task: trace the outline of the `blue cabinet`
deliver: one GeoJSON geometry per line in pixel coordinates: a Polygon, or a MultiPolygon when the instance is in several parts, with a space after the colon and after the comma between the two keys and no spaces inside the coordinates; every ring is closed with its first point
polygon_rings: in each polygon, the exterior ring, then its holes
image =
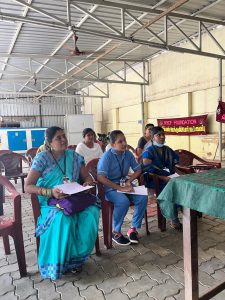
{"type": "Polygon", "coordinates": [[[31,130],[31,136],[32,144],[32,148],[34,147],[38,147],[44,143],[44,134],[45,130],[31,130]]]}
{"type": "Polygon", "coordinates": [[[9,131],[7,132],[8,138],[8,146],[9,150],[14,151],[26,151],[27,149],[27,142],[26,131],[24,130],[14,130],[16,131],[12,130],[14,131],[9,131]]]}
{"type": "Polygon", "coordinates": [[[9,150],[20,153],[24,153],[29,149],[34,147],[38,147],[44,143],[44,136],[46,128],[44,127],[34,127],[32,128],[0,128],[0,150],[9,150]]]}

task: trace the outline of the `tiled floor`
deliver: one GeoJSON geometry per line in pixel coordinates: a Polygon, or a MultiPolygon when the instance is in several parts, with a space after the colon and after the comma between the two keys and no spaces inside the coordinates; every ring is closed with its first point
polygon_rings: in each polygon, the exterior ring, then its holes
{"type": "MultiPolygon", "coordinates": [[[[67,275],[58,281],[43,280],[39,277],[36,255],[36,247],[34,235],[34,225],[29,195],[23,195],[22,202],[24,237],[28,274],[26,278],[20,278],[14,248],[12,243],[12,254],[5,257],[2,240],[0,240],[0,300],[23,299],[41,299],[45,300],[58,299],[70,300],[75,299],[99,300],[103,299],[112,300],[118,300],[135,299],[139,300],[152,299],[161,300],[184,299],[184,289],[182,247],[182,234],[176,232],[168,227],[167,232],[161,233],[157,227],[157,221],[155,217],[149,217],[150,236],[146,236],[144,227],[140,230],[141,238],[139,245],[124,247],[115,246],[110,251],[103,248],[101,227],[99,231],[102,254],[99,258],[94,253],[80,275],[67,275]]],[[[225,279],[225,221],[204,216],[199,222],[199,275],[200,291],[203,291],[218,282],[225,279]]],[[[5,211],[8,215],[12,209],[7,197],[5,211]]],[[[212,299],[225,300],[225,291],[212,299]]],[[[130,213],[124,225],[124,232],[129,227],[130,213]]]]}

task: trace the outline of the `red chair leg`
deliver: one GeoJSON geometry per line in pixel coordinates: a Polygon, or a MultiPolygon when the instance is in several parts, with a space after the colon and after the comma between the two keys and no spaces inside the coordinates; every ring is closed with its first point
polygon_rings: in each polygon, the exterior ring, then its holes
{"type": "Polygon", "coordinates": [[[95,244],[96,254],[97,256],[101,256],[101,254],[99,242],[99,237],[97,233],[96,243],[95,244]]]}
{"type": "Polygon", "coordinates": [[[107,249],[112,248],[112,221],[113,207],[112,203],[104,201],[102,203],[102,221],[103,229],[104,245],[105,245],[107,249]]]}
{"type": "Polygon", "coordinates": [[[37,252],[37,256],[39,252],[40,241],[40,237],[39,236],[37,237],[36,238],[37,252]]]}
{"type": "Polygon", "coordinates": [[[13,237],[14,241],[17,258],[18,263],[19,267],[19,269],[21,277],[23,277],[27,276],[26,261],[25,257],[24,244],[22,230],[22,228],[17,228],[16,232],[15,232],[13,237]]]}
{"type": "Polygon", "coordinates": [[[24,184],[24,177],[21,177],[22,187],[22,192],[25,193],[24,184]]]}
{"type": "Polygon", "coordinates": [[[163,216],[160,209],[159,205],[157,203],[157,207],[158,223],[158,228],[162,231],[160,232],[166,231],[166,220],[163,216]]]}
{"type": "Polygon", "coordinates": [[[149,227],[148,226],[148,222],[147,209],[145,211],[145,215],[144,216],[145,220],[146,234],[149,235],[150,235],[149,227]]]}
{"type": "Polygon", "coordinates": [[[9,236],[7,235],[5,236],[3,236],[3,242],[4,246],[5,254],[8,255],[11,253],[10,248],[9,240],[9,236]]]}
{"type": "Polygon", "coordinates": [[[109,217],[108,232],[107,236],[108,242],[109,249],[110,248],[112,248],[112,229],[113,225],[112,227],[113,221],[113,205],[111,205],[109,211],[109,217]]]}

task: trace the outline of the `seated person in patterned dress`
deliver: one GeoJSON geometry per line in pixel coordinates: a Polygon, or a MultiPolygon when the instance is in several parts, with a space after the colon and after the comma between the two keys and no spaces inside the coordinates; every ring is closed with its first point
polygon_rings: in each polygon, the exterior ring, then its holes
{"type": "MultiPolygon", "coordinates": [[[[179,158],[177,154],[169,147],[165,145],[165,135],[164,131],[162,127],[157,126],[152,129],[153,144],[144,151],[142,155],[143,161],[143,169],[146,173],[145,174],[145,183],[146,187],[151,189],[154,188],[154,184],[148,175],[148,173],[152,173],[158,175],[160,180],[160,190],[162,190],[170,179],[168,176],[175,173],[175,165],[179,163],[179,158]]],[[[178,231],[182,231],[182,225],[179,220],[178,215],[177,207],[178,206],[174,205],[175,215],[176,213],[176,218],[171,221],[171,227],[178,231]]]]}

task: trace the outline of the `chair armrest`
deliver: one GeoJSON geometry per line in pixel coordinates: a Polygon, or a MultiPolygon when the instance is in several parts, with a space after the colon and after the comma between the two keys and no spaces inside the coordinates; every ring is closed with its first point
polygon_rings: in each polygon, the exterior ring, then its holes
{"type": "MultiPolygon", "coordinates": [[[[207,165],[211,165],[215,167],[216,168],[221,168],[221,162],[219,161],[206,160],[201,158],[196,159],[203,164],[207,165]]],[[[196,165],[198,165],[197,163],[196,165]]]]}
{"type": "Polygon", "coordinates": [[[175,168],[176,174],[177,172],[180,176],[181,175],[187,174],[194,173],[194,168],[193,170],[192,166],[184,166],[176,165],[175,168]]]}

